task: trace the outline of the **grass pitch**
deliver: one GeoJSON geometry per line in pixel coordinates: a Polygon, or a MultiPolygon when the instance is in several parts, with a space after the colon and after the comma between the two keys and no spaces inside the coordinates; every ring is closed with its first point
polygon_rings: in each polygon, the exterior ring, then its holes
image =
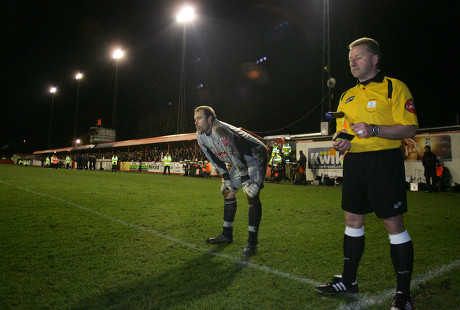
{"type": "MultiPolygon", "coordinates": [[[[372,214],[365,219],[366,247],[358,273],[360,292],[359,296],[325,296],[315,292],[314,285],[329,281],[333,274],[341,274],[344,222],[340,204],[341,188],[267,183],[261,194],[263,214],[259,237],[259,253],[248,262],[238,260],[247,239],[247,203],[243,193],[238,193],[238,209],[234,225],[234,243],[227,246],[206,245],[205,239],[221,232],[223,202],[219,189],[221,180],[149,174],[93,171],[59,170],[6,165],[0,165],[0,309],[7,309],[333,309],[388,309],[394,293],[395,277],[389,253],[389,241],[382,222],[372,214]]],[[[460,195],[455,193],[428,194],[421,192],[408,192],[409,211],[405,218],[406,226],[414,242],[415,254],[413,289],[416,309],[459,309],[460,245],[460,195]]]]}

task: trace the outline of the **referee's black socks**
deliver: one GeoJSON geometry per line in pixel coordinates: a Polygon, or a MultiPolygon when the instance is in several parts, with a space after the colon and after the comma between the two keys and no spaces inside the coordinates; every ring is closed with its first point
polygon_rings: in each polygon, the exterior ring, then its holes
{"type": "Polygon", "coordinates": [[[347,226],[345,230],[343,246],[344,256],[344,266],[342,275],[343,281],[346,285],[356,283],[356,277],[359,264],[362,255],[364,251],[365,243],[364,230],[364,226],[358,229],[352,228],[347,226]]]}
{"type": "Polygon", "coordinates": [[[402,292],[405,295],[410,296],[410,285],[412,272],[413,268],[414,254],[413,244],[407,230],[403,232],[395,235],[389,235],[390,241],[390,251],[391,257],[396,274],[397,278],[397,286],[396,291],[402,292]]]}
{"type": "MultiPolygon", "coordinates": [[[[397,286],[396,291],[408,296],[410,296],[410,286],[414,257],[414,251],[411,239],[407,231],[394,235],[389,235],[390,239],[390,253],[397,278],[397,286]]],[[[342,275],[343,281],[346,285],[355,283],[359,262],[364,251],[365,242],[364,233],[364,228],[357,229],[346,227],[343,244],[344,256],[344,267],[342,275]]]]}

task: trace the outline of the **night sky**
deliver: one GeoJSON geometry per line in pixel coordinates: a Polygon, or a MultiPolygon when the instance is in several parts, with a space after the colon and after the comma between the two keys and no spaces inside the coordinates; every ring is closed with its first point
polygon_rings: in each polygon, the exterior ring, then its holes
{"type": "MultiPolygon", "coordinates": [[[[2,64],[0,130],[0,147],[28,153],[47,148],[51,101],[49,89],[54,84],[58,89],[54,101],[52,147],[72,146],[77,89],[76,73],[80,71],[85,75],[80,83],[78,135],[82,136],[102,118],[102,127],[111,127],[114,95],[115,63],[111,57],[114,47],[125,49],[125,57],[119,61],[117,139],[122,140],[176,134],[182,38],[183,26],[176,22],[175,17],[182,1],[129,0],[27,1],[14,0],[1,2],[2,64]]],[[[192,109],[199,105],[210,105],[215,109],[219,119],[237,126],[241,126],[262,136],[319,132],[323,112],[328,111],[328,100],[321,107],[322,85],[323,0],[250,1],[201,0],[187,2],[195,5],[197,17],[187,28],[186,97],[186,132],[194,132],[192,109]],[[246,75],[256,65],[262,74],[259,79],[251,80],[246,75]],[[254,63],[263,56],[268,58],[258,66],[254,63]]],[[[331,0],[330,5],[330,73],[338,81],[333,91],[332,110],[336,109],[341,93],[356,84],[348,68],[348,43],[366,35],[380,42],[383,56],[380,68],[388,76],[400,79],[407,84],[413,95],[421,128],[456,125],[459,111],[452,77],[456,58],[454,46],[457,38],[456,17],[452,1],[350,0],[331,0]]]]}

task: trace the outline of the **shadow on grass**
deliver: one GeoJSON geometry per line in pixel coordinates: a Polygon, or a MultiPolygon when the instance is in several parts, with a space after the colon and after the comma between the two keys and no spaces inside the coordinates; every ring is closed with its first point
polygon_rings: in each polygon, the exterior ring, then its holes
{"type": "MultiPolygon", "coordinates": [[[[186,304],[203,297],[224,291],[227,286],[232,283],[236,274],[247,266],[243,263],[230,263],[215,256],[205,252],[204,254],[191,261],[180,263],[178,268],[172,268],[152,278],[145,277],[136,282],[132,282],[126,285],[119,286],[101,295],[90,298],[81,302],[73,307],[73,309],[101,309],[105,308],[118,309],[163,309],[174,308],[180,305],[184,306],[186,304]]],[[[225,246],[219,246],[212,251],[214,252],[221,252],[225,246]]]]}

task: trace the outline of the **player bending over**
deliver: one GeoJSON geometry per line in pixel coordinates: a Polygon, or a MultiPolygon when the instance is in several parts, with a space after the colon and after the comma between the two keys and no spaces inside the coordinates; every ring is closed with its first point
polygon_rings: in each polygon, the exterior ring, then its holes
{"type": "Polygon", "coordinates": [[[259,193],[263,186],[268,161],[267,150],[266,146],[256,138],[248,133],[231,125],[218,120],[213,109],[208,106],[200,106],[195,109],[194,114],[195,125],[197,129],[196,136],[200,147],[208,159],[222,176],[221,192],[224,198],[224,212],[223,231],[219,236],[205,240],[210,244],[229,244],[233,242],[233,223],[237,208],[236,193],[241,186],[247,197],[249,205],[248,219],[248,228],[249,232],[248,243],[241,254],[245,259],[255,255],[258,242],[258,232],[262,214],[262,205],[259,197],[259,193]],[[227,171],[227,164],[231,165],[231,171],[227,171]]]}

